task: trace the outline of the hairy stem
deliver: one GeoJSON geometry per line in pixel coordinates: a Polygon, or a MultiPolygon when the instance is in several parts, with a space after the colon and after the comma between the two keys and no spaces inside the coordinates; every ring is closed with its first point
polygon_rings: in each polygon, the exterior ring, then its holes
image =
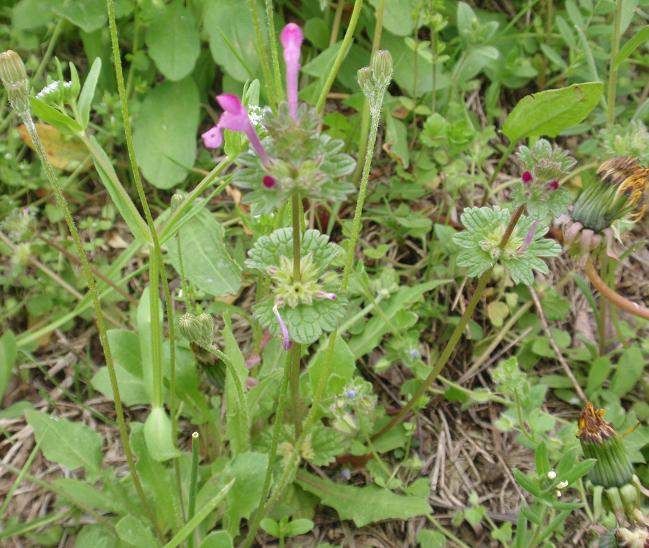
{"type": "Polygon", "coordinates": [[[101,305],[94,276],[91,269],[89,260],[59,182],[46,155],[30,114],[23,117],[23,121],[46,173],[48,180],[53,188],[58,205],[62,209],[66,223],[79,257],[93,303],[97,328],[109,376],[114,402],[120,437],[132,481],[139,498],[159,538],[164,539],[155,515],[145,495],[135,464],[133,453],[131,448],[112,354],[108,341],[105,319],[101,305]]]}
{"type": "MultiPolygon", "coordinates": [[[[255,37],[257,54],[260,60],[264,83],[269,102],[273,108],[277,108],[277,98],[275,93],[269,60],[266,54],[267,50],[263,36],[259,19],[256,0],[248,0],[248,5],[255,31],[255,37]]],[[[270,37],[272,42],[274,37],[270,37]]]]}
{"type": "MultiPolygon", "coordinates": [[[[413,396],[399,412],[380,430],[372,436],[372,440],[377,439],[397,425],[401,423],[434,382],[445,366],[456,347],[475,309],[483,294],[491,275],[493,269],[490,268],[480,276],[477,286],[468,304],[444,349],[440,355],[433,369],[419,387],[413,396]]],[[[524,210],[524,206],[520,206],[513,214],[499,245],[502,249],[507,244],[524,210]]]]}
{"type": "MultiPolygon", "coordinates": [[[[296,438],[301,434],[299,381],[300,369],[301,345],[294,343],[290,351],[289,367],[291,372],[290,377],[293,416],[296,438]]],[[[291,214],[292,218],[293,254],[293,279],[294,283],[298,283],[301,279],[300,263],[301,259],[301,204],[299,194],[295,191],[292,196],[292,210],[291,214]]]]}
{"type": "Polygon", "coordinates": [[[272,468],[276,457],[280,434],[286,402],[289,380],[289,365],[287,361],[285,365],[283,378],[279,391],[271,442],[268,465],[265,476],[258,508],[253,517],[250,524],[249,532],[244,543],[244,547],[248,548],[252,545],[261,520],[264,516],[264,512],[266,507],[265,503],[270,491],[272,475],[272,468]]]}
{"type": "Polygon", "coordinates": [[[355,0],[351,17],[344,37],[340,49],[328,74],[315,107],[319,113],[323,112],[327,96],[339,70],[350,48],[361,11],[363,0],[355,0]]]}
{"type": "MultiPolygon", "coordinates": [[[[189,522],[193,517],[195,513],[197,488],[198,471],[199,461],[199,453],[200,445],[198,432],[194,432],[192,435],[191,445],[192,453],[192,460],[189,491],[188,500],[188,505],[187,522],[189,522]]],[[[192,532],[188,539],[188,548],[194,548],[195,538],[195,532],[192,532]]]]}
{"type": "MultiPolygon", "coordinates": [[[[362,114],[358,156],[360,158],[365,157],[367,144],[367,140],[370,126],[370,118],[369,101],[365,97],[362,114]]],[[[375,12],[375,27],[372,44],[372,49],[370,58],[377,52],[380,47],[383,25],[385,0],[380,0],[375,12]]],[[[358,180],[362,173],[363,164],[359,163],[356,168],[353,178],[354,182],[358,180]]]]}
{"type": "Polygon", "coordinates": [[[621,33],[621,22],[622,0],[616,0],[616,5],[614,19],[613,29],[611,37],[611,52],[608,84],[607,101],[607,123],[610,127],[615,121],[615,114],[616,92],[618,68],[616,62],[616,58],[619,52],[621,33]]]}

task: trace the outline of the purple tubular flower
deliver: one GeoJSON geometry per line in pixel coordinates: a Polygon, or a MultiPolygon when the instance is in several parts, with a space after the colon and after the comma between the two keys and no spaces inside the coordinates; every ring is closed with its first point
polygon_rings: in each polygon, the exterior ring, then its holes
{"type": "Polygon", "coordinates": [[[537,225],[537,221],[534,221],[531,226],[528,232],[522,245],[519,247],[518,252],[521,253],[525,252],[532,242],[536,231],[537,225]]]}
{"type": "Polygon", "coordinates": [[[237,96],[229,94],[223,94],[216,97],[219,104],[224,111],[219,120],[217,125],[202,134],[204,145],[208,148],[219,148],[223,143],[223,130],[226,129],[245,133],[264,165],[268,165],[270,161],[268,156],[254,128],[251,123],[246,110],[237,96]]]}
{"type": "Polygon", "coordinates": [[[293,23],[289,23],[283,29],[281,33],[280,38],[284,51],[284,59],[286,64],[287,86],[287,90],[289,113],[294,120],[297,120],[298,100],[298,74],[300,67],[300,49],[304,38],[303,33],[300,27],[293,23]]]}
{"type": "Polygon", "coordinates": [[[279,324],[282,335],[283,341],[283,346],[284,350],[289,350],[292,344],[289,338],[289,334],[287,326],[282,318],[278,308],[280,304],[276,302],[272,309],[275,316],[279,324]]]}
{"type": "Polygon", "coordinates": [[[317,295],[321,298],[325,298],[329,300],[333,301],[337,299],[337,295],[335,293],[329,292],[319,291],[317,295]]]}

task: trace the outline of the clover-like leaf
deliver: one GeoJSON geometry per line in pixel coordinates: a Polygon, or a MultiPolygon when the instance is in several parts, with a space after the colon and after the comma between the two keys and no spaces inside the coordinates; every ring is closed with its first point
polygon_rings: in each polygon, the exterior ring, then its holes
{"type": "Polygon", "coordinates": [[[547,225],[524,215],[519,221],[507,243],[501,247],[500,243],[511,218],[510,211],[498,207],[490,208],[466,208],[461,217],[465,230],[454,236],[454,241],[461,249],[457,259],[458,266],[467,267],[467,275],[471,277],[479,276],[497,264],[501,264],[508,272],[514,283],[532,284],[534,279],[533,271],[548,273],[548,268],[543,259],[557,256],[562,251],[558,243],[543,237],[548,229],[547,225]]]}

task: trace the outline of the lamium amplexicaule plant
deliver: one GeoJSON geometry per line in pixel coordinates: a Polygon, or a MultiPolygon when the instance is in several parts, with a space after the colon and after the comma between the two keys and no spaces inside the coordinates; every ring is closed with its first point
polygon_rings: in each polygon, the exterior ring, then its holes
{"type": "MultiPolygon", "coordinates": [[[[424,516],[453,543],[467,546],[436,521],[428,501],[428,482],[407,484],[399,469],[420,470],[428,455],[417,454],[416,420],[440,381],[465,395],[469,404],[483,401],[476,392],[441,377],[494,283],[534,295],[541,275],[548,286],[553,260],[563,253],[601,295],[598,325],[600,359],[607,347],[606,303],[648,320],[649,312],[615,292],[610,274],[625,253],[622,236],[642,218],[649,170],[646,166],[648,137],[642,122],[617,130],[612,118],[598,137],[608,157],[598,166],[578,165],[572,153],[550,139],[585,120],[601,99],[602,85],[596,81],[523,97],[508,116],[502,130],[510,142],[490,179],[508,178],[503,169],[513,153],[516,172],[491,206],[489,187],[482,207],[465,207],[457,217],[449,267],[458,268],[468,297],[459,319],[447,325],[442,349],[410,350],[410,361],[419,367],[414,384],[404,384],[397,409],[387,413],[367,365],[361,366],[348,330],[373,309],[382,323],[377,336],[389,332],[401,340],[394,311],[366,297],[371,268],[358,259],[372,164],[394,141],[377,150],[381,118],[395,103],[388,93],[394,70],[391,53],[380,49],[383,0],[369,64],[357,72],[358,96],[349,99],[365,113],[357,161],[350,143],[340,138],[323,116],[324,102],[350,46],[363,2],[356,0],[341,48],[334,53],[316,107],[299,98],[304,29],[290,22],[279,33],[285,79],[283,83],[271,1],[266,1],[267,45],[255,2],[249,3],[264,81],[249,80],[241,96],[224,92],[215,97],[220,111],[216,124],[201,134],[205,158],[225,153],[191,191],[174,193],[167,208],[155,218],[134,149],[129,110],[130,84],[124,80],[114,2],[107,0],[110,41],[129,165],[140,208],[136,207],[109,157],[93,134],[91,108],[102,66],[99,59],[92,64],[83,86],[72,63],[71,82],[58,81],[34,96],[22,58],[12,50],[0,54],[0,76],[10,105],[24,127],[66,223],[92,306],[104,362],[91,381],[93,388],[112,401],[127,472],[102,464],[100,436],[89,427],[30,409],[24,414],[45,457],[71,470],[82,468],[86,479],[61,479],[45,485],[66,505],[85,515],[63,511],[76,529],[76,546],[259,546],[264,531],[281,539],[310,532],[314,500],[319,500],[359,526],[385,519],[424,516]],[[141,290],[132,319],[119,323],[109,314],[107,294],[115,288],[93,263],[96,254],[77,227],[62,178],[53,167],[34,116],[84,145],[105,188],[134,239],[116,262],[122,266],[139,251],[141,290]],[[247,236],[229,248],[224,226],[214,220],[210,199],[228,188],[247,236]],[[216,265],[211,275],[234,278],[234,288],[215,301],[185,269],[199,252],[216,265]],[[349,485],[349,465],[367,468],[372,486],[349,485]],[[383,454],[398,450],[404,461],[391,470],[383,454]],[[321,468],[342,466],[340,482],[328,479],[321,468]],[[237,292],[243,278],[247,297],[235,303],[224,296],[237,292]],[[208,255],[197,242],[202,236],[216,240],[208,255]],[[233,315],[243,319],[251,340],[245,340],[233,315]]],[[[497,427],[517,433],[520,444],[536,456],[526,471],[514,470],[514,477],[525,492],[515,522],[496,526],[476,496],[454,519],[476,525],[485,519],[493,538],[505,546],[553,546],[569,542],[561,535],[569,515],[588,516],[602,546],[649,546],[649,524],[642,475],[636,472],[625,440],[589,401],[571,373],[570,405],[584,405],[576,425],[567,422],[559,435],[534,424],[530,417],[543,414],[544,392],[513,355],[490,370],[495,387],[490,400],[504,407],[497,427]]],[[[432,13],[430,28],[433,57],[439,58],[438,35],[444,27],[432,13]]],[[[313,86],[301,96],[313,97],[313,86]]]]}

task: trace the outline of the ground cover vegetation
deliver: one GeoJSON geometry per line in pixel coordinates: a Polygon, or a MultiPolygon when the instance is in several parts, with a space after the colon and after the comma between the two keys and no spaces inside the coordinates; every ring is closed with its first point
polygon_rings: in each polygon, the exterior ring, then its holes
{"type": "Polygon", "coordinates": [[[496,0],[485,2],[421,0],[16,0],[0,5],[0,133],[0,543],[4,546],[146,547],[353,546],[515,546],[649,546],[649,375],[646,370],[649,259],[645,213],[649,178],[649,2],[645,0],[496,0]]]}

